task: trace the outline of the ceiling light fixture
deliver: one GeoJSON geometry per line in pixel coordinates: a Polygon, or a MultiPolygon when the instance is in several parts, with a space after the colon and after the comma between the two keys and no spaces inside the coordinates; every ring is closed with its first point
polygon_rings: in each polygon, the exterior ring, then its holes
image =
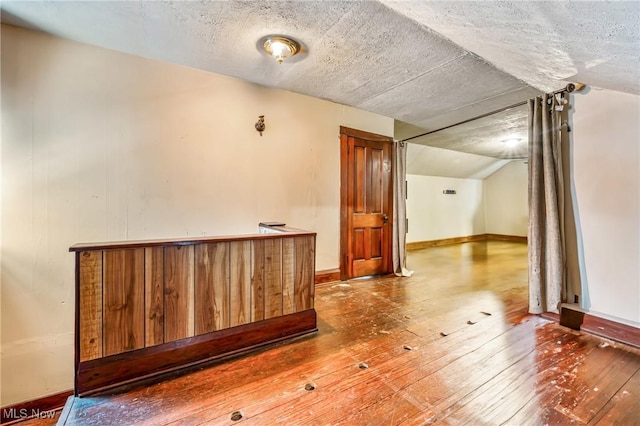
{"type": "Polygon", "coordinates": [[[296,41],[288,37],[272,35],[270,36],[266,36],[262,44],[263,48],[268,54],[272,56],[281,64],[286,58],[291,57],[298,53],[300,50],[300,44],[296,41]]]}
{"type": "Polygon", "coordinates": [[[521,140],[520,138],[509,138],[511,139],[506,139],[502,141],[506,146],[510,147],[514,147],[518,145],[521,140]]]}

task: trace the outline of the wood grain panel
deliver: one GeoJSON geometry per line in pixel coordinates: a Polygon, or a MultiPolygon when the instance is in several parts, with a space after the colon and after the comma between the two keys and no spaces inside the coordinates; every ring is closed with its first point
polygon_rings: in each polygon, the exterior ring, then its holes
{"type": "Polygon", "coordinates": [[[85,251],[78,254],[80,291],[79,292],[79,351],[80,361],[85,361],[101,357],[103,352],[103,335],[102,322],[103,318],[102,303],[103,292],[102,259],[102,251],[85,251]]]}
{"type": "Polygon", "coordinates": [[[363,214],[359,213],[353,215],[353,228],[376,227],[382,227],[384,224],[384,214],[363,214]]]}
{"type": "Polygon", "coordinates": [[[353,229],[353,235],[352,239],[353,243],[352,247],[353,251],[353,259],[355,260],[364,259],[365,255],[365,240],[364,229],[353,229]]]}
{"type": "Polygon", "coordinates": [[[282,240],[282,284],[283,314],[288,314],[296,312],[295,299],[295,248],[294,238],[287,238],[282,240]]]}
{"type": "Polygon", "coordinates": [[[249,323],[251,320],[251,241],[230,242],[230,326],[232,327],[249,323]]]}
{"type": "Polygon", "coordinates": [[[196,274],[195,297],[196,321],[196,334],[202,334],[223,329],[229,327],[229,284],[230,278],[229,273],[229,243],[221,243],[201,244],[196,246],[196,274]]]}
{"type": "Polygon", "coordinates": [[[276,240],[265,240],[265,319],[281,316],[283,311],[282,278],[281,253],[282,255],[281,239],[276,240]]]}
{"type": "Polygon", "coordinates": [[[314,292],[315,284],[314,280],[315,268],[315,242],[314,237],[295,237],[295,303],[296,313],[310,309],[314,306],[314,292]]]}
{"type": "Polygon", "coordinates": [[[364,148],[360,147],[354,147],[355,164],[354,162],[355,170],[355,174],[354,176],[355,180],[353,184],[355,186],[354,191],[354,202],[353,213],[366,213],[366,188],[367,188],[365,163],[366,159],[365,155],[366,153],[364,148]]]}
{"type": "Polygon", "coordinates": [[[164,343],[164,249],[160,247],[145,248],[145,347],[153,346],[164,343]]]}
{"type": "Polygon", "coordinates": [[[195,334],[198,335],[210,332],[215,330],[215,308],[213,282],[213,268],[211,267],[216,252],[217,244],[199,244],[195,246],[195,271],[194,282],[195,294],[194,298],[195,318],[195,334]]]}
{"type": "Polygon", "coordinates": [[[230,308],[229,304],[230,296],[230,281],[229,258],[229,243],[218,244],[218,245],[212,266],[213,270],[214,311],[214,330],[220,330],[230,327],[230,308]]]}
{"type": "Polygon", "coordinates": [[[371,247],[377,242],[372,241],[372,228],[365,228],[364,231],[364,239],[363,244],[364,252],[364,256],[363,256],[365,260],[371,259],[372,255],[371,251],[371,247]]]}
{"type": "Polygon", "coordinates": [[[195,261],[195,274],[194,278],[195,294],[194,306],[195,312],[195,334],[197,335],[211,332],[215,330],[214,311],[213,270],[211,266],[218,246],[215,244],[197,244],[194,249],[195,261]]]}
{"type": "Polygon", "coordinates": [[[382,213],[383,209],[383,187],[382,183],[383,169],[383,151],[379,149],[370,149],[370,160],[368,165],[371,169],[372,173],[367,173],[370,180],[368,183],[367,213],[382,213]]]}
{"type": "Polygon", "coordinates": [[[144,328],[145,324],[144,303],[144,248],[137,249],[105,250],[104,258],[104,356],[116,354],[144,347],[144,328]]]}
{"type": "Polygon", "coordinates": [[[353,262],[353,267],[355,276],[364,276],[373,275],[377,273],[380,269],[382,265],[382,258],[372,258],[374,259],[362,260],[357,260],[353,262]]]}
{"type": "Polygon", "coordinates": [[[370,251],[371,257],[378,257],[382,256],[382,248],[381,244],[382,240],[382,234],[383,230],[380,228],[370,228],[371,235],[370,244],[371,244],[370,251]]]}
{"type": "Polygon", "coordinates": [[[251,321],[253,322],[263,320],[265,311],[265,299],[264,295],[265,285],[265,259],[264,240],[256,240],[252,242],[252,268],[251,272],[252,306],[251,321]]]}
{"type": "Polygon", "coordinates": [[[164,332],[165,342],[169,342],[180,339],[193,336],[194,331],[194,246],[172,246],[164,248],[164,267],[165,289],[164,293],[165,315],[165,328],[164,332]]]}

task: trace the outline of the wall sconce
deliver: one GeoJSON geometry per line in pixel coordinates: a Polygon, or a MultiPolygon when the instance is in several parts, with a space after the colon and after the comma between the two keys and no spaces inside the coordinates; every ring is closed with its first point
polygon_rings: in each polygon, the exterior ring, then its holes
{"type": "Polygon", "coordinates": [[[260,134],[261,137],[262,135],[263,130],[264,132],[266,126],[264,120],[264,115],[260,115],[258,118],[258,120],[255,124],[255,128],[260,134]]]}
{"type": "Polygon", "coordinates": [[[290,38],[283,36],[271,35],[263,38],[262,41],[262,46],[265,52],[276,59],[277,62],[281,64],[287,58],[296,55],[301,49],[300,43],[290,38]]]}

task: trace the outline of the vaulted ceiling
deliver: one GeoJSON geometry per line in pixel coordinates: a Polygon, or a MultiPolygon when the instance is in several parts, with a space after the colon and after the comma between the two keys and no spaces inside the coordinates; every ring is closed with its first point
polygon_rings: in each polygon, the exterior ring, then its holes
{"type": "MultiPolygon", "coordinates": [[[[438,129],[523,101],[542,92],[561,88],[571,81],[640,95],[640,2],[493,2],[357,1],[131,1],[35,2],[2,0],[2,22],[50,33],[61,37],[158,60],[180,64],[361,108],[397,119],[399,132],[406,137],[438,129]],[[259,49],[258,41],[267,34],[287,34],[303,44],[303,53],[280,65],[259,49]]],[[[497,158],[521,157],[524,153],[507,151],[498,143],[514,134],[524,135],[524,113],[517,109],[467,125],[414,140],[418,143],[497,158]]]]}

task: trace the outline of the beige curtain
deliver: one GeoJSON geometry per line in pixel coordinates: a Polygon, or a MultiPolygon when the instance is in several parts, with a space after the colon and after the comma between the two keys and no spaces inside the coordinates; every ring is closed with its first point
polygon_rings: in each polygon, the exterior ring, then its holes
{"type": "Polygon", "coordinates": [[[546,94],[529,100],[529,220],[528,241],[529,263],[529,312],[536,314],[547,312],[558,312],[560,303],[571,302],[580,297],[580,289],[575,222],[570,190],[569,145],[567,114],[568,105],[564,105],[564,95],[546,94]]]}
{"type": "Polygon", "coordinates": [[[406,264],[406,163],[407,143],[399,141],[394,144],[394,170],[393,219],[392,235],[393,243],[392,253],[394,273],[399,276],[410,276],[414,272],[407,269],[406,264]]]}

